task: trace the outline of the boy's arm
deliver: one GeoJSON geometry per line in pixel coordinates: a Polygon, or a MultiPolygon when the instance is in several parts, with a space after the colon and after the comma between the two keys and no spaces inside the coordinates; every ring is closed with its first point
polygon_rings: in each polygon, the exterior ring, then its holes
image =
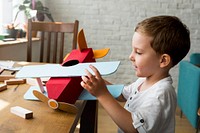
{"type": "Polygon", "coordinates": [[[111,85],[113,84],[108,81],[104,79],[105,84],[107,85],[111,85]]]}
{"type": "MultiPolygon", "coordinates": [[[[119,102],[126,102],[126,100],[122,94],[120,96],[116,98],[119,102]]],[[[105,84],[107,85],[111,85],[113,84],[108,81],[104,79],[105,84]]]]}
{"type": "Polygon", "coordinates": [[[82,76],[82,80],[81,84],[83,88],[88,89],[86,90],[97,98],[99,102],[104,108],[113,120],[118,126],[121,129],[125,132],[128,133],[137,133],[137,130],[133,127],[132,123],[133,123],[131,115],[131,113],[122,107],[113,97],[109,92],[104,81],[100,75],[98,71],[94,66],[90,66],[90,68],[94,71],[95,75],[93,75],[88,71],[86,69],[86,72],[87,76],[82,76]]]}
{"type": "Polygon", "coordinates": [[[122,94],[120,96],[116,98],[119,102],[126,102],[126,100],[122,94]]]}

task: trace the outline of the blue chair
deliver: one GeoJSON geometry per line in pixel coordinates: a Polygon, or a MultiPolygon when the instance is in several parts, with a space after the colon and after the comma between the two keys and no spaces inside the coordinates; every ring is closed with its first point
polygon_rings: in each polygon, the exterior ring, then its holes
{"type": "Polygon", "coordinates": [[[190,57],[190,61],[181,61],[179,65],[179,73],[178,88],[177,97],[178,105],[181,110],[181,111],[186,117],[191,124],[197,131],[198,133],[198,125],[199,117],[197,113],[200,106],[200,64],[200,53],[192,53],[190,57]]]}

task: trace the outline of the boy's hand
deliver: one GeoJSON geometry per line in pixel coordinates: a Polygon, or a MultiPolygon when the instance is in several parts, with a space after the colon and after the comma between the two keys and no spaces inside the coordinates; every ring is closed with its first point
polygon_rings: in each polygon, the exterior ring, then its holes
{"type": "Polygon", "coordinates": [[[87,91],[93,95],[98,98],[100,96],[108,92],[107,88],[104,81],[99,72],[94,66],[90,65],[90,67],[94,73],[96,75],[92,75],[87,69],[86,71],[86,75],[88,76],[82,76],[82,80],[84,81],[81,82],[81,86],[87,90],[87,91]]]}

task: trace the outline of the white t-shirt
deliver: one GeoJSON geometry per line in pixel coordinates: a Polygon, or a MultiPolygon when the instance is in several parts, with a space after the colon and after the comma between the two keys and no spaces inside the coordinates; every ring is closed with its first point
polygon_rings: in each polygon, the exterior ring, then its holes
{"type": "MultiPolygon", "coordinates": [[[[124,87],[122,94],[127,100],[125,106],[126,109],[131,112],[133,121],[133,125],[137,130],[140,133],[174,133],[175,131],[175,121],[176,99],[176,93],[173,86],[172,85],[172,80],[170,76],[168,77],[163,79],[159,81],[149,88],[143,91],[138,92],[138,88],[145,80],[145,78],[140,78],[135,82],[131,84],[128,86],[124,87]]],[[[123,132],[120,129],[119,130],[119,132],[123,132]]]]}

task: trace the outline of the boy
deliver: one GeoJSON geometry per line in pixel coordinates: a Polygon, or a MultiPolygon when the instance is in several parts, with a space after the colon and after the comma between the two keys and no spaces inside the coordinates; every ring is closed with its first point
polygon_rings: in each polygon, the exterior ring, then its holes
{"type": "Polygon", "coordinates": [[[90,66],[93,71],[94,71],[95,75],[93,75],[86,70],[87,76],[82,76],[82,80],[81,85],[93,95],[97,98],[99,102],[118,126],[119,128],[119,132],[132,133],[175,133],[175,120],[176,98],[176,94],[174,89],[172,85],[172,81],[171,77],[169,73],[170,69],[186,56],[190,48],[190,34],[187,28],[177,17],[173,16],[156,16],[154,17],[148,18],[139,23],[135,29],[132,41],[132,52],[129,57],[131,61],[136,74],[139,78],[136,82],[124,87],[121,96],[116,99],[119,101],[126,101],[125,108],[121,107],[115,99],[111,95],[108,91],[106,87],[106,82],[103,80],[98,71],[94,66],[90,66]]]}

